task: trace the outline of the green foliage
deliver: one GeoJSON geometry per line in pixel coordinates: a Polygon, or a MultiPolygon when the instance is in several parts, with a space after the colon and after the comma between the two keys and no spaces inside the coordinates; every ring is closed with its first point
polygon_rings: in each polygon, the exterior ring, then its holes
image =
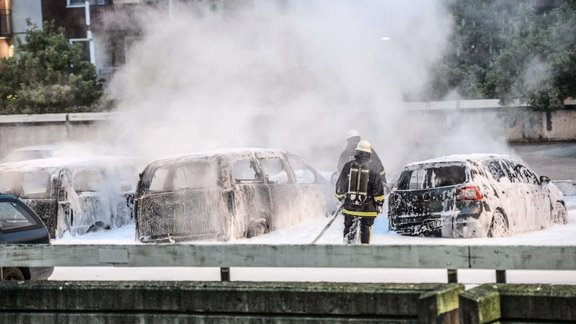
{"type": "Polygon", "coordinates": [[[464,98],[472,99],[498,98],[505,103],[513,99],[519,99],[533,106],[543,108],[556,108],[563,107],[563,100],[568,97],[576,97],[576,5],[570,1],[560,6],[551,8],[538,7],[532,2],[497,0],[454,0],[446,3],[453,18],[453,32],[450,39],[451,46],[444,55],[442,64],[437,65],[431,72],[432,81],[427,94],[430,98],[438,100],[455,91],[464,98]]]}
{"type": "Polygon", "coordinates": [[[4,114],[17,113],[54,113],[87,111],[94,110],[97,103],[103,92],[101,83],[92,64],[84,60],[82,49],[79,44],[70,44],[65,37],[63,29],[55,27],[53,22],[46,22],[42,30],[28,23],[29,27],[24,42],[19,44],[17,56],[0,60],[0,113],[4,114]]]}

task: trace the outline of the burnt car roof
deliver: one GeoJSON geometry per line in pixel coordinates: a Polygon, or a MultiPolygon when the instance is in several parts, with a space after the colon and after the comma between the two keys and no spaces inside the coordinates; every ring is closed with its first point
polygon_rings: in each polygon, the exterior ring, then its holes
{"type": "Polygon", "coordinates": [[[238,156],[243,156],[263,153],[272,155],[283,154],[288,154],[286,151],[278,149],[260,148],[230,148],[232,149],[227,149],[208,151],[197,152],[181,155],[176,155],[167,157],[160,159],[154,160],[148,163],[148,166],[153,167],[157,167],[167,163],[173,163],[186,162],[192,160],[204,158],[213,158],[223,156],[231,156],[229,157],[238,156]]]}
{"type": "Polygon", "coordinates": [[[70,168],[83,168],[109,166],[126,165],[139,163],[137,158],[125,156],[92,156],[90,157],[60,157],[31,160],[11,162],[0,164],[0,171],[17,170],[23,171],[27,170],[48,169],[53,169],[65,167],[70,168]]]}
{"type": "Polygon", "coordinates": [[[406,164],[405,169],[410,169],[424,165],[429,164],[456,163],[467,163],[473,161],[485,161],[495,159],[504,159],[508,160],[519,161],[519,160],[509,155],[505,154],[481,153],[475,153],[471,154],[458,154],[443,156],[426,160],[418,161],[406,164]]]}

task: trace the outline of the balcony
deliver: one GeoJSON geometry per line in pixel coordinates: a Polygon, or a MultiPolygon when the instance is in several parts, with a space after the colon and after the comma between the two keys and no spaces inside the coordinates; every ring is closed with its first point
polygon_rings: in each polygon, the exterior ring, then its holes
{"type": "Polygon", "coordinates": [[[8,37],[12,36],[11,15],[11,14],[10,10],[4,9],[0,9],[0,37],[8,37]]]}
{"type": "MultiPolygon", "coordinates": [[[[68,0],[67,7],[81,7],[85,6],[85,4],[86,0],[68,0]]],[[[92,5],[107,5],[111,4],[111,0],[89,0],[89,4],[92,5]]]]}

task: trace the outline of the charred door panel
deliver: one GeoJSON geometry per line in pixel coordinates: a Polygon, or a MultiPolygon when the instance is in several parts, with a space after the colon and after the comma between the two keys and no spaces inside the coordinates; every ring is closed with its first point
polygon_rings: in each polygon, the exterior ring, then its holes
{"type": "Polygon", "coordinates": [[[263,173],[263,177],[270,193],[270,206],[268,207],[270,218],[268,222],[270,230],[275,230],[280,228],[284,228],[293,224],[292,218],[300,218],[297,207],[299,195],[298,190],[294,184],[293,176],[287,166],[287,162],[284,161],[281,155],[273,155],[257,154],[259,164],[263,173]]]}
{"type": "Polygon", "coordinates": [[[269,232],[272,221],[272,206],[271,195],[269,185],[260,183],[247,183],[233,185],[235,194],[234,231],[235,238],[250,237],[269,232]]]}
{"type": "Polygon", "coordinates": [[[329,198],[333,200],[333,188],[324,183],[317,171],[309,166],[299,157],[292,154],[288,154],[287,159],[292,170],[296,187],[294,198],[296,214],[290,219],[293,224],[303,221],[316,220],[321,220],[326,216],[327,202],[327,190],[329,193],[329,198]]]}
{"type": "Polygon", "coordinates": [[[298,197],[300,196],[298,188],[293,184],[269,184],[271,200],[271,213],[270,230],[274,230],[287,227],[296,224],[302,217],[302,213],[299,209],[299,205],[297,201],[298,197]]]}
{"type": "Polygon", "coordinates": [[[56,238],[57,226],[58,206],[58,202],[54,199],[22,199],[42,220],[46,225],[50,234],[50,238],[56,238]]]}
{"type": "Polygon", "coordinates": [[[298,184],[294,186],[294,193],[293,197],[294,204],[293,209],[294,213],[290,219],[290,226],[302,222],[317,220],[321,220],[326,217],[326,199],[323,185],[318,184],[298,184]]]}
{"type": "Polygon", "coordinates": [[[221,216],[220,209],[222,198],[221,190],[217,188],[205,189],[183,190],[176,192],[158,193],[145,196],[139,199],[136,212],[138,219],[138,238],[145,241],[150,240],[167,240],[169,236],[175,239],[181,238],[192,239],[211,239],[218,238],[220,233],[228,232],[226,220],[221,216]]]}

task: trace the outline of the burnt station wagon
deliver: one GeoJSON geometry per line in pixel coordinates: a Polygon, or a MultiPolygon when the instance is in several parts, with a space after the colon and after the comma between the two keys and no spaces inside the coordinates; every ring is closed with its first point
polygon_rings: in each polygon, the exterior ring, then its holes
{"type": "Polygon", "coordinates": [[[133,201],[138,175],[137,163],[134,159],[125,157],[105,156],[97,157],[74,157],[41,159],[0,164],[0,191],[7,192],[17,196],[39,215],[48,228],[52,238],[60,238],[67,232],[73,235],[79,235],[91,231],[117,227],[133,222],[133,201]]]}
{"type": "Polygon", "coordinates": [[[401,234],[410,235],[472,238],[506,236],[510,234],[542,229],[555,223],[564,224],[568,221],[562,192],[545,176],[539,176],[523,163],[507,155],[485,154],[469,154],[448,156],[430,160],[412,163],[405,166],[388,200],[389,206],[388,214],[391,228],[401,234]]]}
{"type": "Polygon", "coordinates": [[[306,164],[297,156],[280,150],[268,149],[235,149],[223,151],[202,153],[163,159],[151,162],[141,173],[136,195],[135,210],[137,239],[143,242],[187,240],[203,240],[214,239],[223,241],[239,238],[248,238],[306,221],[323,219],[326,215],[325,183],[317,171],[306,164]]]}

